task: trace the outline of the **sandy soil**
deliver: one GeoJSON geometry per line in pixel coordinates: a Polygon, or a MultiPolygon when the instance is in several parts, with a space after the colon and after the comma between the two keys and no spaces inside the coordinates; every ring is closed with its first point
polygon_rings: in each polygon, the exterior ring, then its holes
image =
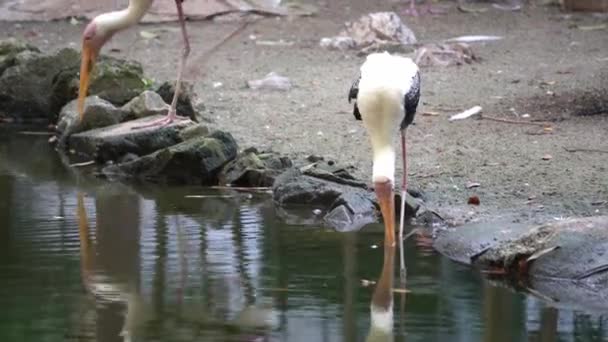
{"type": "MultiPolygon", "coordinates": [[[[409,131],[409,175],[412,186],[420,187],[439,211],[460,219],[493,216],[514,215],[524,220],[541,220],[550,217],[608,214],[608,30],[582,30],[576,26],[605,24],[608,19],[588,14],[576,14],[568,19],[557,8],[529,7],[516,13],[491,10],[482,14],[458,13],[453,2],[443,1],[449,8],[446,15],[404,19],[423,44],[465,34],[488,34],[505,36],[502,41],[473,45],[474,51],[483,59],[478,63],[456,67],[423,69],[422,103],[414,125],[409,131]],[[553,131],[542,135],[542,127],[472,119],[448,122],[449,115],[474,105],[483,105],[485,115],[510,120],[549,121],[553,131]],[[469,195],[478,195],[482,201],[479,207],[466,205],[469,195]],[[572,148],[597,149],[604,152],[567,152],[572,148]],[[466,189],[469,182],[480,182],[480,188],[466,189]],[[438,116],[421,115],[427,111],[440,112],[438,116]]],[[[396,9],[400,14],[406,6],[385,0],[362,1],[331,0],[313,2],[321,10],[316,17],[267,19],[256,23],[207,58],[205,54],[211,46],[237,27],[237,23],[192,22],[188,25],[193,47],[192,66],[188,76],[217,125],[232,132],[242,147],[256,146],[294,155],[321,155],[358,166],[361,177],[368,178],[371,168],[369,143],[360,121],[354,121],[347,99],[347,92],[363,59],[355,54],[324,50],[317,46],[320,38],[337,34],[345,21],[355,19],[366,12],[396,9]],[[260,92],[245,88],[245,81],[262,77],[272,70],[289,77],[296,86],[290,92],[260,92]],[[282,40],[295,42],[293,46],[259,46],[251,38],[253,34],[260,40],[282,40]],[[222,86],[214,89],[213,82],[221,82],[222,86]]],[[[176,24],[139,26],[117,36],[104,51],[109,54],[140,60],[148,74],[157,79],[174,78],[180,43],[176,24]],[[146,40],[138,35],[141,29],[159,34],[158,39],[146,40]]],[[[22,37],[52,49],[70,45],[77,47],[82,26],[61,22],[47,23],[0,23],[2,35],[22,37]]]]}

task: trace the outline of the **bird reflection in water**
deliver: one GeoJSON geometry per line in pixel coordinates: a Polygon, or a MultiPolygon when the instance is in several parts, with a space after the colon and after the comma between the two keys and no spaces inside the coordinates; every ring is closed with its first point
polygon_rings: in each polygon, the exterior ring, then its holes
{"type": "MultiPolygon", "coordinates": [[[[371,342],[394,341],[393,322],[393,300],[394,272],[395,246],[389,246],[385,245],[383,264],[381,274],[373,293],[370,308],[371,321],[370,328],[366,341],[371,342]]],[[[401,291],[401,306],[403,310],[405,302],[405,290],[401,291]]],[[[402,282],[405,280],[402,277],[402,282]]]]}
{"type": "Polygon", "coordinates": [[[101,325],[100,329],[96,329],[99,334],[105,335],[105,340],[116,340],[131,341],[132,333],[136,328],[151,318],[150,313],[136,287],[134,279],[119,280],[119,276],[113,277],[103,265],[103,261],[95,243],[91,239],[87,213],[84,200],[84,194],[80,191],[77,195],[77,212],[80,246],[81,276],[85,290],[95,303],[96,319],[95,325],[101,325]],[[115,311],[125,312],[122,326],[114,324],[116,320],[115,311]],[[118,305],[120,309],[116,310],[118,305]]]}

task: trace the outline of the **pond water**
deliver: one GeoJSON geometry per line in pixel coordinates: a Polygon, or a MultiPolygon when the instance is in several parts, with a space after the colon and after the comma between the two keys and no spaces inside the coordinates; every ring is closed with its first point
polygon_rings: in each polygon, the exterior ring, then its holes
{"type": "Polygon", "coordinates": [[[132,186],[83,178],[63,165],[43,137],[19,135],[0,130],[0,341],[427,341],[605,341],[608,336],[608,315],[547,306],[542,300],[483,278],[480,274],[408,242],[404,253],[408,267],[407,294],[389,289],[402,287],[393,260],[393,251],[382,249],[383,230],[380,225],[370,225],[356,233],[339,233],[320,228],[285,225],[277,220],[269,195],[207,190],[195,187],[132,186]],[[377,281],[377,286],[364,286],[362,280],[377,281]],[[373,298],[375,315],[369,314],[373,298]]]}

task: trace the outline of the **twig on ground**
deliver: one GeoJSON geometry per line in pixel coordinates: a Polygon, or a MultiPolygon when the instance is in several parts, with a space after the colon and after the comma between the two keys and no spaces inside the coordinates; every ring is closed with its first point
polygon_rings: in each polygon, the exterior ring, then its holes
{"type": "Polygon", "coordinates": [[[512,124],[530,125],[546,127],[550,127],[551,125],[550,123],[536,122],[523,121],[498,118],[492,117],[485,115],[481,114],[479,118],[492,121],[505,123],[512,124]]]}
{"type": "Polygon", "coordinates": [[[90,161],[89,161],[78,163],[71,164],[68,166],[73,167],[82,167],[92,165],[96,163],[94,162],[96,161],[92,160],[90,161]]]}
{"type": "Polygon", "coordinates": [[[608,150],[597,149],[579,148],[573,148],[563,147],[564,150],[568,152],[574,153],[575,152],[589,152],[604,153],[608,153],[608,150]]]}

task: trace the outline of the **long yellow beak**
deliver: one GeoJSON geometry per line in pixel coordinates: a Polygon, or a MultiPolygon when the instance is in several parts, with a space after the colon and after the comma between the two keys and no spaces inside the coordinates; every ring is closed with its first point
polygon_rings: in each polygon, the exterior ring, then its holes
{"type": "Polygon", "coordinates": [[[385,227],[385,245],[391,247],[395,245],[395,231],[394,227],[395,215],[394,194],[391,181],[387,179],[380,181],[376,181],[374,184],[375,191],[378,199],[385,227]]]}
{"type": "Polygon", "coordinates": [[[78,99],[77,108],[80,116],[80,120],[82,120],[84,113],[84,106],[90,81],[90,74],[93,68],[97,54],[97,52],[88,42],[84,41],[83,43],[80,72],[80,79],[78,99]]]}

